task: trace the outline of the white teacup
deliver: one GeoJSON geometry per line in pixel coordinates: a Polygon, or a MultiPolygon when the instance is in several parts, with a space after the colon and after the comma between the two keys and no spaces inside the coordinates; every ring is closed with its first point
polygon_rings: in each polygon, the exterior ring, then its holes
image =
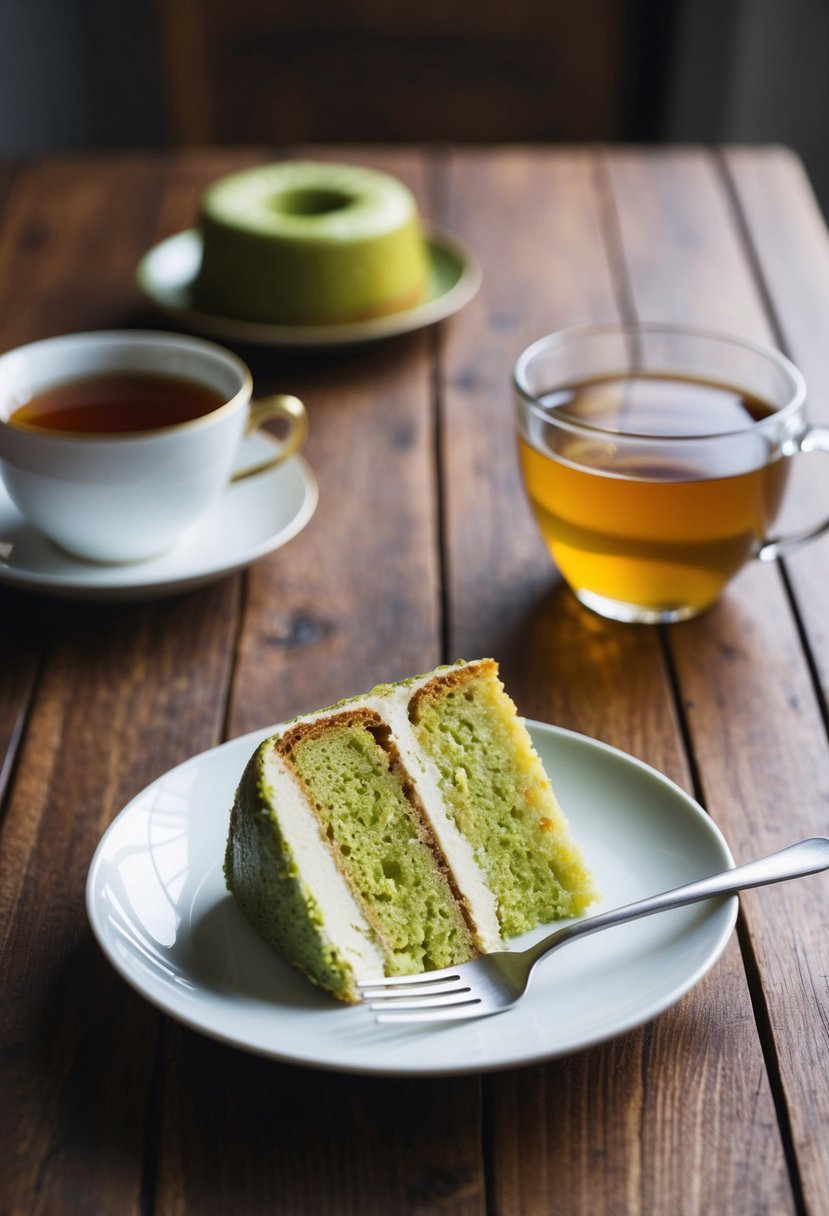
{"type": "Polygon", "coordinates": [[[249,369],[237,356],[216,344],[191,337],[150,331],[111,331],[69,335],[36,342],[0,355],[0,473],[9,496],[26,519],[65,551],[88,560],[107,563],[145,560],[170,548],[205,512],[230,481],[264,471],[294,454],[304,441],[308,429],[304,407],[297,398],[282,395],[251,402],[252,378],[249,369]],[[33,422],[8,420],[32,397],[62,385],[120,372],[171,377],[210,389],[214,398],[206,412],[188,421],[124,433],[47,429],[33,422]],[[286,419],[288,436],[271,459],[252,467],[234,471],[242,435],[272,418],[286,419]]]}

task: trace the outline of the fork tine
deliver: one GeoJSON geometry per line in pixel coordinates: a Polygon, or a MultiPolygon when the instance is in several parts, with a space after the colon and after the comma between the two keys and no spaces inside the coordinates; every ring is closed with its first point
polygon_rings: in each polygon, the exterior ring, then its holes
{"type": "Polygon", "coordinates": [[[446,968],[441,970],[434,970],[417,974],[404,975],[388,977],[381,977],[356,982],[356,987],[362,991],[367,989],[406,986],[420,986],[430,984],[437,981],[461,980],[461,975],[458,968],[446,968]]]}
{"type": "Polygon", "coordinates": [[[398,1023],[403,1024],[444,1022],[471,1019],[502,1012],[502,1009],[482,1009],[480,1001],[476,1000],[444,1007],[423,1009],[419,1011],[398,1009],[379,1012],[375,1015],[377,1022],[388,1024],[398,1023]]]}
{"type": "Polygon", "coordinates": [[[425,983],[415,986],[401,986],[387,989],[379,988],[375,990],[367,989],[362,995],[363,1001],[380,1001],[397,1002],[405,998],[414,998],[418,999],[456,992],[469,992],[469,986],[459,987],[454,981],[460,977],[449,979],[435,983],[425,983]]]}
{"type": "Polygon", "coordinates": [[[427,996],[392,995],[385,999],[371,1003],[370,1008],[375,1011],[380,1011],[406,1009],[424,1009],[443,1007],[460,1003],[469,1003],[471,999],[477,1002],[481,999],[472,996],[469,987],[445,991],[440,991],[437,995],[427,996]]]}

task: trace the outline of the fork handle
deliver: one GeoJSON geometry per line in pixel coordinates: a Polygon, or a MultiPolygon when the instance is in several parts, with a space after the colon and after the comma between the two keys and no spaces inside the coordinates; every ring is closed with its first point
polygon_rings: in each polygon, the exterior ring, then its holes
{"type": "Polygon", "coordinates": [[[737,891],[816,873],[829,868],[829,837],[814,837],[796,843],[767,856],[639,901],[618,907],[563,927],[524,952],[524,956],[534,964],[555,948],[567,941],[662,911],[698,902],[715,896],[731,894],[737,891]]]}

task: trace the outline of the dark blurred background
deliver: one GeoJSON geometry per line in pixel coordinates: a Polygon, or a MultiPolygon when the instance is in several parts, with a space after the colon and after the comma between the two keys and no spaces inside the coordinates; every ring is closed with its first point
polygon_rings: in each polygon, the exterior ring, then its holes
{"type": "Polygon", "coordinates": [[[449,139],[463,141],[783,142],[800,152],[826,212],[829,208],[829,154],[825,129],[829,106],[829,0],[0,0],[0,155],[26,155],[61,149],[180,145],[222,142],[278,145],[307,141],[346,143],[449,139]]]}

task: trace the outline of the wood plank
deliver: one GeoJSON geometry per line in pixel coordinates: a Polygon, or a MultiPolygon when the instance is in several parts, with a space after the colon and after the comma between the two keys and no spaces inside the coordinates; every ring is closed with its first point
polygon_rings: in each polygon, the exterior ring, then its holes
{"type": "MultiPolygon", "coordinates": [[[[744,860],[803,836],[825,831],[829,770],[821,712],[779,572],[753,563],[734,581],[721,603],[708,614],[667,633],[676,666],[707,807],[723,829],[738,860],[744,860]]],[[[690,151],[651,158],[616,153],[609,162],[636,308],[640,316],[713,326],[766,342],[774,337],[740,234],[725,182],[711,157],[690,151]],[[704,248],[705,258],[693,258],[694,248],[704,248]]],[[[751,950],[758,963],[762,987],[757,999],[767,1006],[774,1037],[772,1052],[782,1068],[781,1116],[785,1128],[788,1111],[794,1120],[794,1146],[808,1210],[818,1212],[828,1207],[826,1146],[829,1141],[829,1088],[827,1084],[827,1000],[814,981],[829,971],[829,947],[823,927],[829,916],[829,886],[812,878],[808,898],[792,885],[746,895],[743,901],[751,950]]],[[[753,233],[758,248],[771,239],[768,232],[753,233]]]]}
{"type": "MultiPolygon", "coordinates": [[[[655,765],[689,788],[690,779],[658,631],[606,623],[583,609],[562,588],[536,535],[522,496],[514,451],[508,377],[513,360],[528,341],[562,325],[616,318],[626,305],[627,286],[605,184],[596,180],[593,155],[512,150],[497,156],[468,153],[453,158],[447,222],[468,238],[484,259],[486,286],[479,300],[453,321],[444,338],[441,378],[446,414],[443,441],[452,653],[494,652],[522,711],[604,739],[655,765]]],[[[739,951],[733,942],[712,975],[680,1004],[637,1033],[561,1064],[495,1077],[487,1083],[494,1207],[502,1211],[614,1212],[728,1210],[792,1209],[785,1163],[739,951]],[[696,1192],[675,1167],[680,1144],[683,1160],[706,1162],[696,1192]],[[747,1176],[759,1145],[769,1172],[753,1182],[747,1176]],[[744,1060],[745,1072],[731,1072],[734,1058],[744,1060]]]]}
{"type": "MultiPolygon", "coordinates": [[[[725,165],[748,227],[748,238],[771,302],[776,340],[802,370],[808,386],[808,413],[811,421],[825,427],[829,424],[829,366],[825,338],[825,320],[829,303],[829,233],[800,160],[785,148],[757,149],[728,148],[724,151],[725,165]]],[[[791,555],[785,563],[808,637],[809,647],[819,674],[824,701],[829,703],[829,621],[824,606],[825,589],[829,584],[829,542],[825,538],[791,555]]],[[[797,522],[802,526],[812,525],[829,514],[826,459],[820,456],[796,461],[793,477],[797,482],[797,522]]]]}
{"type": "MultiPolygon", "coordinates": [[[[0,1096],[0,1134],[6,1149],[0,1169],[0,1191],[10,1212],[64,1211],[70,1195],[73,1212],[142,1211],[144,1132],[153,1075],[158,1016],[117,978],[94,944],[83,907],[84,882],[94,847],[112,816],[153,777],[220,738],[238,602],[238,582],[231,580],[197,594],[146,606],[73,604],[5,592],[4,644],[11,652],[43,650],[42,675],[22,742],[0,837],[0,928],[4,957],[14,961],[0,1012],[0,1041],[8,1069],[0,1096]]],[[[131,273],[156,223],[160,178],[152,157],[54,161],[27,169],[15,184],[3,237],[5,298],[4,345],[77,328],[118,323],[138,306],[131,273]]]]}
{"type": "MultiPolygon", "coordinates": [[[[228,724],[231,736],[307,711],[380,682],[431,668],[440,660],[439,583],[436,537],[431,344],[429,334],[418,335],[360,350],[301,357],[262,352],[253,361],[258,385],[293,392],[306,400],[311,424],[307,456],[320,481],[320,506],[311,526],[286,548],[260,561],[249,573],[228,724]]],[[[167,1076],[161,1113],[156,1204],[164,1213],[258,1213],[270,1205],[295,1214],[346,1211],[385,1216],[390,1212],[483,1214],[484,1180],[479,1136],[480,1100],[476,1079],[424,1080],[403,1086],[392,1080],[326,1075],[246,1057],[171,1025],[166,1056],[167,1076]]],[[[354,149],[330,153],[314,148],[316,158],[336,156],[383,165],[410,182],[427,210],[428,181],[421,155],[391,156],[354,149]]]]}
{"type": "Polygon", "coordinates": [[[157,1210],[171,1216],[193,1212],[231,1216],[259,1216],[264,1211],[284,1212],[296,1216],[352,1212],[367,1216],[387,1216],[392,1212],[478,1216],[483,1215],[478,1104],[474,1099],[474,1082],[442,1082],[426,1079],[406,1083],[382,1078],[339,1076],[257,1060],[172,1028],[163,1119],[158,1135],[161,1152],[157,1210]]]}
{"type": "Polygon", "coordinates": [[[10,193],[5,216],[0,282],[4,348],[65,332],[117,327],[130,323],[141,304],[133,276],[137,260],[152,239],[161,173],[152,158],[136,153],[108,157],[56,157],[33,163],[21,172],[10,193]]]}
{"type": "MultiPolygon", "coordinates": [[[[14,652],[4,657],[2,682],[0,682],[0,818],[3,810],[6,791],[11,779],[27,715],[33,698],[37,676],[41,638],[27,639],[26,644],[15,648],[14,652]]],[[[0,591],[0,625],[5,631],[4,620],[16,614],[18,601],[0,591]]]]}
{"type": "MultiPolygon", "coordinates": [[[[308,458],[320,481],[320,503],[312,524],[289,548],[257,564],[249,575],[247,615],[233,702],[233,733],[239,733],[318,707],[381,682],[432,668],[440,661],[440,598],[434,455],[434,412],[431,387],[432,334],[422,331],[387,342],[343,351],[262,358],[253,364],[263,390],[293,392],[305,400],[309,415],[308,458]]],[[[431,213],[428,174],[421,154],[346,147],[289,150],[292,157],[338,160],[385,168],[410,184],[425,216],[431,213]]]]}
{"type": "MultiPolygon", "coordinates": [[[[752,150],[726,149],[726,164],[748,226],[748,236],[772,305],[781,343],[804,373],[809,387],[809,417],[825,427],[829,421],[829,368],[824,329],[829,302],[829,234],[800,161],[785,149],[752,150]]],[[[829,913],[829,894],[824,883],[811,882],[800,905],[808,908],[807,924],[793,923],[791,941],[795,944],[797,984],[793,986],[782,958],[768,959],[766,942],[761,943],[759,964],[773,990],[771,1010],[805,1189],[815,1212],[829,1205],[829,1114],[827,1050],[827,997],[823,981],[828,969],[825,927],[829,913]],[[798,1016],[791,1017],[792,1000],[798,1016]]],[[[829,637],[824,600],[829,578],[829,543],[824,539],[785,560],[821,688],[824,714],[829,692],[829,637]]],[[[810,823],[816,831],[826,832],[827,786],[825,764],[803,782],[813,763],[809,740],[813,727],[798,731],[798,757],[787,776],[797,784],[777,785],[786,824],[810,823]]],[[[795,470],[801,520],[817,520],[829,510],[825,459],[801,457],[795,470]]],[[[812,712],[810,696],[803,707],[796,704],[797,690],[786,689],[796,722],[812,712]]],[[[787,918],[793,913],[789,902],[781,900],[776,914],[787,918]]],[[[785,939],[778,948],[785,953],[785,939]]]]}
{"type": "Polygon", "coordinates": [[[446,222],[470,242],[483,261],[485,280],[481,295],[449,325],[443,338],[441,380],[445,409],[441,438],[450,615],[448,658],[494,654],[525,712],[633,749],[683,784],[688,780],[656,634],[607,623],[581,607],[565,588],[536,529],[522,489],[515,450],[510,377],[515,358],[531,340],[563,326],[612,320],[618,315],[617,288],[602,244],[602,203],[594,190],[592,157],[578,152],[552,155],[519,149],[492,154],[471,152],[454,157],[446,222]]]}
{"type": "MultiPolygon", "coordinates": [[[[36,210],[33,200],[39,194],[44,175],[43,168],[3,166],[0,172],[0,205],[2,209],[2,235],[0,239],[0,313],[3,317],[2,349],[7,350],[23,341],[40,335],[38,328],[14,328],[25,308],[26,290],[19,290],[19,281],[24,276],[28,279],[32,264],[42,260],[42,248],[51,221],[36,210]]],[[[3,678],[0,689],[0,805],[16,759],[35,685],[44,643],[42,616],[37,599],[13,593],[0,588],[0,620],[5,638],[14,640],[4,656],[3,678]]],[[[46,193],[53,196],[54,184],[50,174],[46,172],[46,193]]]]}
{"type": "MultiPolygon", "coordinates": [[[[612,1213],[728,1211],[819,1212],[827,1209],[827,972],[825,878],[746,896],[743,940],[758,1008],[754,1020],[738,940],[694,993],[640,1031],[568,1060],[488,1078],[407,1082],[317,1074],[244,1056],[161,1019],[114,975],[86,930],[81,891],[93,846],[113,814],[148,781],[188,755],[232,735],[458,654],[495,653],[522,711],[596,735],[635,753],[691,787],[681,728],[686,724],[703,794],[740,859],[825,826],[827,765],[821,708],[782,583],[773,567],[748,569],[709,616],[663,632],[602,623],[561,590],[523,500],[513,449],[507,372],[520,346],[547,329],[634,309],[774,337],[735,219],[729,187],[710,155],[617,153],[597,172],[595,153],[523,150],[439,156],[431,170],[416,152],[394,157],[349,150],[411,178],[429,213],[467,238],[484,258],[487,281],[482,297],[439,331],[327,357],[246,350],[259,386],[300,392],[311,412],[309,457],[321,480],[321,510],[306,532],[241,578],[150,607],[73,605],[2,591],[5,666],[0,691],[0,735],[17,742],[0,842],[0,939],[7,970],[0,1013],[0,1048],[7,1063],[0,1095],[0,1192],[9,1212],[192,1212],[331,1211],[612,1213]],[[794,1179],[784,1167],[779,1119],[793,1146],[794,1179]]],[[[189,225],[207,180],[265,153],[215,151],[181,156],[59,159],[26,168],[8,184],[0,251],[3,346],[66,329],[150,320],[131,279],[136,258],[155,238],[189,225]]],[[[795,167],[776,156],[767,199],[751,153],[725,153],[785,340],[815,386],[825,375],[817,317],[824,302],[817,222],[795,167]]],[[[789,572],[825,691],[821,584],[795,567],[789,572]]]]}
{"type": "Polygon", "coordinates": [[[779,1130],[767,1099],[754,1103],[754,1086],[765,1087],[762,1060],[743,1081],[734,1076],[734,1060],[742,1057],[748,1028],[743,1002],[735,1009],[724,974],[740,967],[739,947],[733,939],[721,963],[686,1000],[636,1033],[620,1037],[607,1045],[540,1068],[505,1073],[486,1083],[493,1090],[491,1120],[497,1154],[493,1164],[495,1191],[503,1211],[539,1214],[554,1211],[595,1216],[648,1213],[771,1212],[782,1214],[794,1210],[783,1182],[757,1186],[749,1181],[761,1162],[763,1174],[779,1156],[779,1130]]]}
{"type": "MultiPolygon", "coordinates": [[[[12,775],[25,722],[35,687],[42,638],[34,637],[31,630],[27,630],[26,645],[6,649],[3,658],[3,675],[0,681],[0,819],[4,811],[6,791],[12,775]]],[[[19,614],[19,600],[0,588],[0,629],[5,637],[7,631],[6,622],[18,617],[18,623],[29,622],[29,614],[19,614]]],[[[4,231],[7,214],[7,203],[17,174],[14,166],[0,166],[0,235],[4,231]]],[[[11,244],[0,236],[0,267],[7,263],[11,253],[11,244]]]]}
{"type": "Polygon", "coordinates": [[[233,584],[202,593],[202,609],[189,598],[148,609],[69,609],[57,604],[46,621],[53,640],[22,750],[0,841],[3,953],[17,962],[2,1010],[0,1030],[9,1068],[2,1094],[5,1194],[15,1211],[59,1210],[62,1197],[71,1193],[77,1211],[138,1211],[140,1200],[143,1126],[152,1071],[156,1017],[115,975],[92,942],[83,907],[84,878],[98,838],[115,812],[157,774],[217,739],[221,724],[229,635],[233,622],[233,584]]]}
{"type": "MultiPolygon", "coordinates": [[[[182,152],[168,159],[136,153],[118,155],[53,157],[16,170],[6,166],[0,175],[3,226],[0,244],[0,311],[4,319],[2,349],[69,330],[139,323],[162,329],[165,321],[149,311],[134,285],[134,271],[138,258],[151,243],[194,223],[200,192],[212,178],[264,158],[265,150],[225,151],[203,148],[196,153],[182,152]],[[112,234],[114,222],[127,224],[135,238],[109,240],[102,255],[95,248],[103,232],[112,234]]],[[[44,610],[40,599],[0,588],[0,618],[8,644],[0,690],[0,804],[17,756],[44,646],[48,644],[54,607],[44,610]]]]}

